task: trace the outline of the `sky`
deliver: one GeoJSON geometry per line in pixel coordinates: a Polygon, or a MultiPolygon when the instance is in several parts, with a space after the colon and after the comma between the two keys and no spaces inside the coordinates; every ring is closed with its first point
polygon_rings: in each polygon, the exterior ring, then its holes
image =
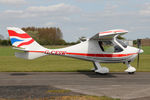
{"type": "Polygon", "coordinates": [[[150,38],[150,1],[148,0],[0,0],[0,34],[1,34],[6,38],[8,38],[8,34],[6,28],[9,27],[19,27],[19,28],[31,26],[40,27],[59,27],[61,30],[63,34],[63,39],[69,42],[77,41],[79,37],[84,36],[88,38],[89,38],[96,34],[96,33],[114,29],[124,29],[129,31],[129,33],[123,36],[128,40],[132,40],[140,38],[150,38]]]}

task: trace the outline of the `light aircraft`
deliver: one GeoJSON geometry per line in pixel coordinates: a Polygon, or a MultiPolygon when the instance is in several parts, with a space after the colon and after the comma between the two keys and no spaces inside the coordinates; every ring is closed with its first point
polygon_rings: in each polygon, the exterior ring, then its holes
{"type": "Polygon", "coordinates": [[[118,39],[116,38],[120,35],[124,35],[122,34],[128,33],[128,31],[122,29],[118,29],[101,32],[97,33],[97,34],[90,38],[85,41],[75,45],[63,48],[57,49],[48,49],[40,45],[31,37],[25,32],[19,28],[13,27],[8,27],[7,29],[9,34],[12,45],[14,49],[17,49],[22,51],[24,52],[16,52],[15,55],[16,57],[28,59],[33,59],[44,56],[49,55],[56,55],[65,56],[69,57],[74,58],[85,60],[93,62],[94,66],[93,70],[98,73],[104,74],[109,73],[109,69],[107,67],[103,67],[99,64],[102,63],[123,63],[127,65],[127,69],[124,71],[127,72],[130,74],[132,74],[137,70],[129,64],[132,62],[136,57],[138,55],[141,53],[143,53],[143,50],[142,49],[129,46],[128,47],[125,43],[118,39]]]}

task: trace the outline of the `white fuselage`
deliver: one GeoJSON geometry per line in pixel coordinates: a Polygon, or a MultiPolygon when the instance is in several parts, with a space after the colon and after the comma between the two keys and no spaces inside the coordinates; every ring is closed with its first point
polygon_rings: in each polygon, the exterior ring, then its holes
{"type": "Polygon", "coordinates": [[[126,48],[123,48],[123,51],[115,53],[105,52],[103,52],[99,46],[97,41],[95,40],[89,40],[82,42],[78,44],[64,48],[60,49],[47,49],[44,51],[39,51],[42,52],[48,55],[58,55],[70,57],[80,59],[92,61],[114,63],[124,62],[129,61],[133,61],[136,57],[139,50],[140,49],[138,49],[134,47],[127,46],[126,48]]]}

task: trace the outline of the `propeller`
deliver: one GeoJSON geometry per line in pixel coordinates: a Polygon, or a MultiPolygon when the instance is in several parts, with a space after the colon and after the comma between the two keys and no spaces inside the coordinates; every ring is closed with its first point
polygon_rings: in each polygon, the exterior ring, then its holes
{"type": "Polygon", "coordinates": [[[139,62],[140,56],[141,44],[141,39],[137,39],[137,48],[139,48],[137,59],[137,70],[139,67],[139,62]]]}

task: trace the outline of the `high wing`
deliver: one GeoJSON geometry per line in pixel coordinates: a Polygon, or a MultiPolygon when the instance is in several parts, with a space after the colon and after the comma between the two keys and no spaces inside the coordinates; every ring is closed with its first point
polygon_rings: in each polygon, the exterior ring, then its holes
{"type": "Polygon", "coordinates": [[[110,30],[102,32],[97,33],[97,34],[90,38],[90,40],[111,40],[114,36],[118,35],[122,35],[128,33],[128,31],[126,30],[120,29],[116,29],[114,30],[110,30]]]}

